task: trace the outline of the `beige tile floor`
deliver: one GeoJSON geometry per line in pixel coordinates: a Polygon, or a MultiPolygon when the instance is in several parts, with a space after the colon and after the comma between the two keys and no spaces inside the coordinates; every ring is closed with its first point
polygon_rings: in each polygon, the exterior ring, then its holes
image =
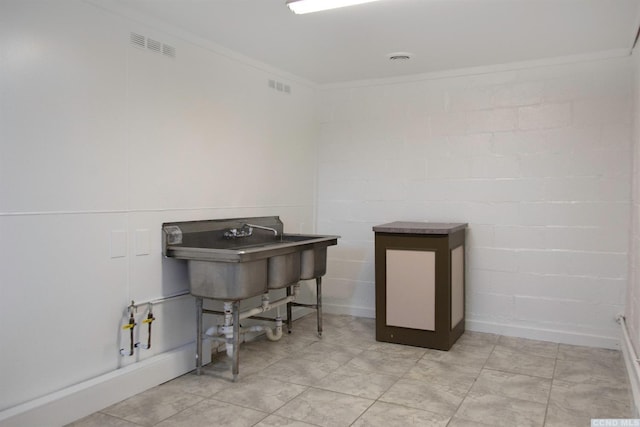
{"type": "Polygon", "coordinates": [[[75,427],[100,426],[134,427],[139,426],[293,426],[451,426],[589,426],[591,418],[630,418],[630,397],[622,357],[618,351],[566,345],[472,332],[465,333],[449,352],[376,342],[374,336],[374,320],[334,315],[325,316],[323,338],[319,339],[315,333],[315,314],[294,322],[294,332],[276,343],[262,339],[242,344],[239,381],[230,383],[229,360],[222,353],[198,376],[190,373],[102,410],[71,425],[75,427]]]}

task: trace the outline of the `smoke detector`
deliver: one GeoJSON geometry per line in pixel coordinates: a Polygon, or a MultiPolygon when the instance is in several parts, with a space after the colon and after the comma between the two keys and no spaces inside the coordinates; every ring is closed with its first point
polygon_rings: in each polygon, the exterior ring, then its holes
{"type": "Polygon", "coordinates": [[[387,58],[391,61],[396,62],[401,62],[410,60],[414,55],[412,53],[408,52],[394,52],[387,54],[387,58]]]}

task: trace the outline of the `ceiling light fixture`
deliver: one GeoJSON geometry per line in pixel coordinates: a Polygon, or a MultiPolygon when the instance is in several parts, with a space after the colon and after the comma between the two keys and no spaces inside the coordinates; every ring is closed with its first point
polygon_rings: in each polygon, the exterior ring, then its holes
{"type": "Polygon", "coordinates": [[[331,9],[372,2],[377,0],[287,0],[286,3],[289,8],[296,14],[302,14],[316,12],[331,9]]]}

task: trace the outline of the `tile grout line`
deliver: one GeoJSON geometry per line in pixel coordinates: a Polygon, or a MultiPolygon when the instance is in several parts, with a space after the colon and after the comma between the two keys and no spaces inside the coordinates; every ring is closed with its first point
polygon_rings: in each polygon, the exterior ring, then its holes
{"type": "MultiPolygon", "coordinates": [[[[392,383],[385,391],[381,392],[379,396],[375,399],[374,399],[372,404],[359,415],[349,426],[353,426],[372,406],[379,402],[382,403],[386,403],[386,402],[378,400],[405,376],[412,368],[416,366],[421,359],[426,355],[426,352],[416,360],[410,368],[409,368],[392,383]]],[[[416,409],[403,405],[398,405],[411,409],[416,409]]],[[[378,342],[376,341],[372,346],[378,342]]],[[[394,356],[396,354],[390,353],[394,356]]],[[[356,357],[355,357],[350,360],[352,360],[356,357]]]]}
{"type": "MultiPolygon", "coordinates": [[[[271,415],[284,418],[288,420],[300,421],[294,418],[285,417],[281,415],[276,415],[277,411],[285,406],[290,402],[298,397],[302,394],[312,389],[316,390],[327,391],[323,389],[307,385],[299,384],[294,383],[289,381],[279,380],[285,383],[299,385],[303,385],[305,389],[269,413],[267,416],[257,423],[254,426],[259,424],[271,415]]],[[[318,339],[296,351],[301,352],[305,349],[316,343],[323,343],[322,336],[318,339]]],[[[323,378],[327,377],[351,361],[355,356],[342,364],[332,371],[327,373],[323,378]]],[[[359,418],[373,405],[373,402],[370,406],[357,417],[359,418]]],[[[317,425],[306,421],[302,421],[311,425],[317,425]]],[[[270,366],[277,362],[275,362],[268,366],[270,366]]],[[[341,393],[347,395],[349,394],[341,393]]],[[[286,358],[287,356],[283,357],[286,358]]]]}
{"type": "MultiPolygon", "coordinates": [[[[181,410],[174,414],[159,421],[155,424],[153,425],[155,426],[179,414],[195,406],[201,402],[205,400],[210,400],[207,398],[200,398],[202,399],[188,407],[181,410]]],[[[201,397],[192,393],[186,393],[196,396],[201,397]]]]}
{"type": "MultiPolygon", "coordinates": [[[[351,425],[352,426],[359,419],[374,405],[378,402],[385,403],[385,402],[379,400],[383,395],[402,379],[406,374],[408,372],[412,369],[408,368],[402,375],[398,376],[398,377],[386,390],[381,393],[368,408],[364,411],[358,417],[351,425]]],[[[421,360],[424,355],[423,355],[414,362],[412,367],[416,366],[419,360],[421,360]]]]}
{"type": "MultiPolygon", "coordinates": [[[[482,366],[478,374],[474,379],[469,388],[460,402],[447,424],[448,425],[451,423],[455,416],[458,412],[464,401],[465,401],[473,387],[482,373],[486,366],[497,345],[497,339],[496,342],[492,344],[493,347],[482,366]]],[[[469,420],[475,422],[477,421],[471,420],[469,420]]]]}
{"type": "MultiPolygon", "coordinates": [[[[268,415],[281,416],[275,414],[278,410],[302,394],[312,389],[317,391],[332,392],[338,393],[346,396],[353,397],[363,397],[359,396],[356,396],[346,393],[337,392],[332,390],[328,390],[308,385],[298,384],[288,381],[282,381],[285,383],[295,384],[298,385],[302,385],[306,387],[306,389],[273,411],[268,415]]],[[[334,369],[329,372],[321,378],[325,378],[341,368],[345,366],[355,358],[358,356],[354,356],[349,359],[334,369]]],[[[373,402],[349,425],[352,425],[377,402],[377,399],[367,399],[373,402]]],[[[322,343],[323,341],[320,337],[320,339],[304,347],[306,348],[318,342],[322,343]]],[[[282,417],[290,420],[298,421],[298,420],[286,417],[282,417]]],[[[306,421],[302,421],[311,425],[316,425],[306,421]]],[[[368,349],[362,349],[362,351],[367,351],[368,349]]],[[[338,349],[341,345],[337,345],[338,349]]],[[[297,351],[302,351],[302,348],[297,351]]],[[[257,423],[258,425],[261,421],[257,423]]]]}
{"type": "Polygon", "coordinates": [[[552,377],[550,385],[549,392],[547,399],[547,403],[545,409],[545,413],[542,426],[546,426],[547,422],[547,417],[549,409],[550,400],[553,387],[553,384],[555,380],[556,372],[558,357],[557,358],[559,351],[559,344],[558,346],[558,350],[556,353],[556,357],[554,361],[554,368],[552,377]]]}
{"type": "Polygon", "coordinates": [[[120,420],[139,426],[144,427],[144,425],[116,416],[103,412],[103,410],[99,410],[101,411],[97,411],[97,413],[103,414],[103,415],[120,420]]]}

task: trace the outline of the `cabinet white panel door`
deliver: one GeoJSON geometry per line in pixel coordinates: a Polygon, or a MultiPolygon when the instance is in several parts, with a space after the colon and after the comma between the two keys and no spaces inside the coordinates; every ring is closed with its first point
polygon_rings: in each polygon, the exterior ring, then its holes
{"type": "Polygon", "coordinates": [[[455,248],[451,252],[451,329],[455,328],[464,316],[464,244],[455,248]]]}
{"type": "Polygon", "coordinates": [[[410,250],[393,250],[387,249],[386,254],[386,325],[432,331],[435,331],[435,252],[410,250]]]}

